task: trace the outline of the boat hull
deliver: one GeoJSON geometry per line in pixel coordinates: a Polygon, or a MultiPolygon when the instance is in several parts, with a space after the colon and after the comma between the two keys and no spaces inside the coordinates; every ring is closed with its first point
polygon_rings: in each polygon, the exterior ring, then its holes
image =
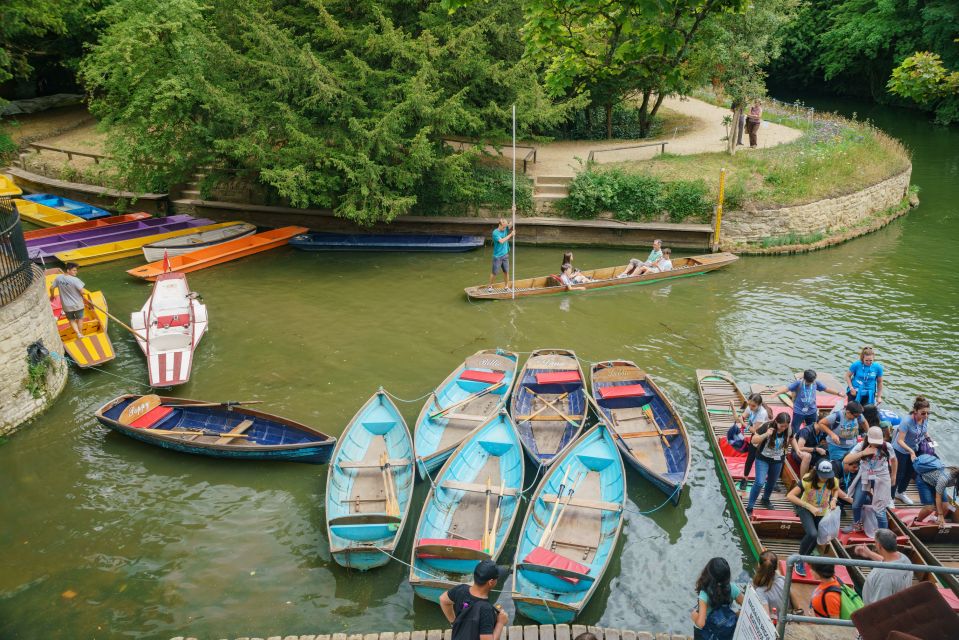
{"type": "Polygon", "coordinates": [[[135,220],[117,224],[66,232],[31,240],[27,242],[29,256],[35,261],[42,262],[56,259],[56,253],[86,249],[100,245],[137,239],[192,225],[206,224],[203,220],[197,221],[190,215],[179,215],[168,218],[151,218],[147,220],[135,220]]]}
{"type": "Polygon", "coordinates": [[[290,240],[290,245],[299,250],[308,251],[427,252],[453,253],[470,251],[482,247],[484,243],[484,236],[452,235],[448,236],[436,235],[395,235],[312,233],[297,236],[290,240]]]}
{"type": "Polygon", "coordinates": [[[41,204],[22,199],[14,199],[14,203],[21,218],[41,227],[52,227],[76,224],[84,222],[83,218],[48,207],[41,204]]]}
{"type": "Polygon", "coordinates": [[[117,225],[151,218],[150,214],[143,212],[125,214],[67,225],[24,231],[24,237],[29,248],[35,241],[52,236],[96,229],[103,229],[117,225]]]}
{"type": "Polygon", "coordinates": [[[197,233],[196,236],[189,235],[170,241],[162,241],[158,243],[144,246],[142,252],[147,262],[162,261],[165,256],[172,257],[186,254],[202,249],[211,247],[252,235],[256,232],[256,227],[248,223],[238,223],[235,228],[225,227],[218,232],[208,233],[197,233]],[[213,235],[219,235],[219,238],[212,238],[213,235]]]}
{"type": "MultiPolygon", "coordinates": [[[[107,309],[107,304],[102,291],[94,291],[89,293],[92,303],[100,309],[85,307],[80,329],[83,335],[78,338],[62,311],[58,295],[51,303],[52,310],[56,320],[58,332],[63,343],[66,355],[80,368],[89,368],[109,362],[115,358],[115,352],[108,334],[108,316],[101,309],[107,309]]],[[[45,274],[48,298],[52,284],[57,275],[63,272],[59,269],[48,269],[45,274]]]]}
{"type": "Polygon", "coordinates": [[[92,220],[107,217],[111,214],[107,210],[74,200],[50,194],[32,194],[24,197],[24,199],[79,217],[85,220],[92,220]]]}

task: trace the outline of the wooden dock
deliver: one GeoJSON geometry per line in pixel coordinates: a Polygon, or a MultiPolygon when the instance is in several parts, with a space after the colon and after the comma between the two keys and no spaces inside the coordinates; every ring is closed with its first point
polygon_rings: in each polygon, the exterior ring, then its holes
{"type": "MultiPolygon", "coordinates": [[[[503,630],[500,640],[573,640],[582,633],[589,632],[594,634],[598,640],[692,640],[689,636],[664,632],[657,633],[590,626],[561,624],[559,625],[540,625],[510,626],[503,630]]],[[[451,629],[356,634],[338,633],[325,634],[241,636],[234,640],[451,640],[451,629]]],[[[191,636],[177,636],[170,640],[199,640],[191,636]]],[[[229,640],[227,637],[217,640],[229,640]]]]}

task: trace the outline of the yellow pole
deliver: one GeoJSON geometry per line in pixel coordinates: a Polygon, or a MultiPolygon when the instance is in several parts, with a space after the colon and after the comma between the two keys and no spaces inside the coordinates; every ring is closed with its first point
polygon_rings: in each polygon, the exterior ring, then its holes
{"type": "Polygon", "coordinates": [[[726,169],[722,167],[720,174],[718,201],[716,210],[714,236],[713,237],[713,252],[719,251],[721,227],[721,222],[723,209],[726,169]]]}

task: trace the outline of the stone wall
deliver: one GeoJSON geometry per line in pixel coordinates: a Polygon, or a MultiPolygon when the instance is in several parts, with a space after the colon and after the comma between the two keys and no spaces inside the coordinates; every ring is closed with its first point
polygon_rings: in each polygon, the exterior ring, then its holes
{"type": "Polygon", "coordinates": [[[67,366],[63,358],[63,348],[50,307],[46,292],[43,274],[39,268],[34,267],[34,279],[29,288],[10,304],[0,307],[0,436],[10,433],[19,425],[43,411],[64,388],[67,375],[67,366]],[[42,397],[35,399],[23,384],[28,375],[27,346],[40,339],[53,356],[47,375],[47,393],[42,397]]]}
{"type": "Polygon", "coordinates": [[[864,224],[874,214],[900,204],[907,193],[910,184],[911,166],[900,174],[857,192],[850,194],[800,205],[772,209],[728,211],[724,213],[721,232],[721,242],[724,249],[734,251],[741,245],[760,242],[766,238],[790,235],[805,236],[817,234],[829,235],[864,225],[863,233],[870,231],[864,224]]]}

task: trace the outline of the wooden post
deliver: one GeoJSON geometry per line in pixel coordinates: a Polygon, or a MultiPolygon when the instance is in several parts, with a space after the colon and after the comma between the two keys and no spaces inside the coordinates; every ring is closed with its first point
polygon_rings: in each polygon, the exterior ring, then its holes
{"type": "Polygon", "coordinates": [[[716,209],[712,251],[715,252],[719,251],[721,228],[721,224],[723,209],[725,181],[726,175],[726,169],[722,167],[720,175],[718,201],[716,209]]]}

